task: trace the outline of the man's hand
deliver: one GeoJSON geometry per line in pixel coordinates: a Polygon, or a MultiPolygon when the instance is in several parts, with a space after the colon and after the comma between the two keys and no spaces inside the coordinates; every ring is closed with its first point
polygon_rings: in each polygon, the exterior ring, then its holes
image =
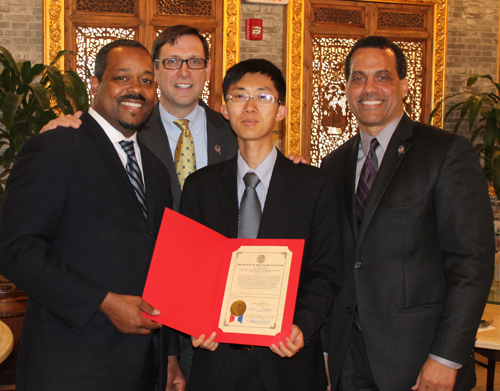
{"type": "Polygon", "coordinates": [[[416,383],[411,389],[415,391],[425,391],[429,390],[444,391],[452,391],[454,386],[457,374],[457,370],[453,369],[430,358],[428,358],[422,367],[416,383]]]}
{"type": "Polygon", "coordinates": [[[166,391],[186,391],[186,382],[178,361],[177,356],[173,355],[168,357],[168,365],[167,384],[166,391]]]}
{"type": "Polygon", "coordinates": [[[213,332],[207,340],[205,340],[205,334],[203,334],[198,338],[191,336],[191,339],[193,347],[197,348],[198,347],[212,351],[216,350],[219,344],[220,343],[214,342],[214,340],[216,336],[216,332],[213,332]]]}
{"type": "Polygon", "coordinates": [[[41,129],[40,133],[50,130],[54,129],[59,126],[66,127],[79,128],[82,122],[79,118],[82,114],[82,111],[78,111],[73,115],[69,114],[62,117],[57,118],[49,122],[41,129]]]}
{"type": "Polygon", "coordinates": [[[279,349],[274,343],[270,347],[271,351],[281,357],[291,357],[295,355],[304,345],[304,338],[302,333],[299,327],[293,324],[292,327],[291,336],[286,338],[286,345],[279,341],[279,349]]]}
{"type": "Polygon", "coordinates": [[[301,163],[305,164],[309,164],[309,163],[304,157],[300,155],[290,154],[288,158],[289,160],[293,161],[294,164],[298,164],[301,163]]]}
{"type": "Polygon", "coordinates": [[[161,324],[150,320],[142,315],[143,311],[149,315],[154,316],[159,315],[160,311],[154,308],[139,296],[122,295],[109,292],[99,308],[100,312],[104,313],[113,326],[120,332],[127,334],[138,335],[148,335],[152,330],[162,328],[161,324]]]}

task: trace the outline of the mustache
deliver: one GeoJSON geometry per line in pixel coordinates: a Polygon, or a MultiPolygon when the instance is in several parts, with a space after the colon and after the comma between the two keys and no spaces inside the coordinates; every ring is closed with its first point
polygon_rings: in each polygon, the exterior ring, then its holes
{"type": "Polygon", "coordinates": [[[134,93],[130,93],[130,94],[122,96],[117,100],[120,102],[126,99],[139,100],[146,102],[146,98],[145,98],[140,94],[134,93]]]}

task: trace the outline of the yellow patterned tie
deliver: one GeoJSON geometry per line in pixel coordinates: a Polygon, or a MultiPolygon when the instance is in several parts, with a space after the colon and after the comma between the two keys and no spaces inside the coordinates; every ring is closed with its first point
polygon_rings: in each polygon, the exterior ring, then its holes
{"type": "Polygon", "coordinates": [[[196,169],[196,163],[194,143],[192,135],[189,129],[189,121],[185,119],[180,119],[173,122],[183,131],[179,137],[175,152],[175,166],[181,188],[182,189],[187,176],[194,172],[196,169]]]}

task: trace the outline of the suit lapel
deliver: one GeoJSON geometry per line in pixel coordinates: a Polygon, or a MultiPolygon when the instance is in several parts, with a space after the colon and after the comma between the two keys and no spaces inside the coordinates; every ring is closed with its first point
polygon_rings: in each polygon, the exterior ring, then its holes
{"type": "Polygon", "coordinates": [[[115,148],[104,131],[91,115],[86,113],[81,116],[82,122],[90,124],[84,128],[93,141],[94,147],[105,163],[116,178],[119,184],[126,193],[137,211],[142,217],[143,214],[138,200],[133,187],[131,183],[115,148]]]}
{"type": "Polygon", "coordinates": [[[141,148],[141,157],[144,176],[145,189],[146,193],[146,203],[148,214],[148,219],[150,230],[154,229],[153,228],[153,223],[154,211],[156,207],[156,199],[154,189],[157,188],[156,184],[157,178],[153,169],[153,163],[151,160],[152,156],[148,153],[147,154],[146,148],[142,142],[138,140],[139,147],[141,148]]]}
{"type": "Polygon", "coordinates": [[[290,170],[290,165],[294,164],[286,158],[278,151],[278,154],[271,178],[259,229],[258,238],[266,238],[270,229],[280,212],[280,209],[283,204],[283,198],[289,191],[293,191],[293,189],[289,189],[291,183],[288,178],[291,175],[290,170]]]}
{"type": "MultiPolygon", "coordinates": [[[[174,202],[177,203],[181,195],[181,189],[178,181],[174,163],[169,143],[168,137],[162,122],[159,110],[159,101],[154,107],[150,118],[144,128],[139,134],[141,140],[161,161],[167,169],[171,180],[171,184],[174,202]]],[[[174,205],[174,209],[178,211],[178,205],[174,205]]]]}
{"type": "Polygon", "coordinates": [[[199,103],[205,110],[207,125],[207,143],[208,163],[209,165],[226,160],[223,156],[227,156],[229,148],[227,135],[220,131],[227,125],[221,114],[211,110],[201,99],[199,103]]]}
{"type": "Polygon", "coordinates": [[[346,207],[346,212],[353,237],[357,239],[358,231],[358,226],[356,209],[355,204],[356,174],[357,162],[360,140],[360,136],[358,133],[353,140],[351,145],[344,157],[344,166],[345,168],[342,173],[342,187],[343,197],[346,207]]]}
{"type": "Polygon", "coordinates": [[[359,231],[359,238],[358,243],[360,243],[367,229],[379,203],[389,184],[394,174],[410,149],[412,144],[406,140],[413,135],[414,123],[405,113],[393,135],[384,154],[383,160],[379,170],[366,205],[359,231]]]}
{"type": "Polygon", "coordinates": [[[233,157],[225,166],[221,172],[221,181],[217,188],[219,198],[223,212],[227,227],[228,235],[231,238],[237,238],[238,234],[238,215],[239,211],[238,209],[237,186],[237,157],[233,157]]]}

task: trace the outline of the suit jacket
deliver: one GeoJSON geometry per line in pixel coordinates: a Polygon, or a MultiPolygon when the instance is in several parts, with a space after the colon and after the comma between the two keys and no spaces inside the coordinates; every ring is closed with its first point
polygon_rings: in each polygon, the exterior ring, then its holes
{"type": "Polygon", "coordinates": [[[494,263],[494,239],[491,210],[486,184],[476,153],[467,139],[412,120],[405,114],[390,140],[366,206],[363,219],[359,228],[356,221],[355,200],[355,176],[360,136],[355,136],[324,159],[322,167],[337,185],[335,202],[344,207],[341,212],[344,252],[344,285],[336,299],[332,311],[329,349],[329,366],[333,386],[337,385],[353,322],[354,311],[357,305],[371,371],[379,389],[386,391],[411,389],[429,353],[464,365],[458,374],[455,390],[470,390],[475,384],[474,361],[472,355],[476,331],[490,288],[494,263]]]}
{"type": "MultiPolygon", "coordinates": [[[[341,260],[333,257],[341,243],[333,223],[337,218],[337,210],[331,202],[333,195],[332,185],[320,171],[307,165],[295,165],[278,152],[267,196],[258,234],[258,238],[301,238],[306,240],[297,300],[294,322],[302,331],[307,345],[292,359],[283,359],[271,352],[268,347],[257,347],[259,364],[263,381],[268,391],[307,391],[324,391],[326,383],[321,341],[318,330],[323,323],[336,291],[341,283],[341,260]]],[[[237,157],[226,162],[207,167],[189,176],[184,187],[181,204],[181,212],[187,216],[230,238],[236,238],[238,229],[237,157]]],[[[230,344],[220,344],[216,352],[200,349],[195,351],[189,385],[191,391],[212,390],[216,384],[224,363],[230,344]]]]}
{"type": "MultiPolygon", "coordinates": [[[[146,125],[139,133],[139,137],[144,143],[162,162],[168,170],[170,177],[174,203],[174,210],[178,211],[181,195],[181,188],[177,176],[168,138],[160,116],[159,107],[160,101],[155,106],[151,115],[146,125]]],[[[200,99],[199,104],[204,108],[207,122],[207,137],[208,165],[224,161],[234,157],[238,149],[236,137],[229,124],[221,114],[211,109],[200,99]]]]}
{"type": "MultiPolygon", "coordinates": [[[[0,216],[0,272],[29,295],[20,344],[16,389],[44,391],[63,390],[135,391],[142,371],[152,335],[140,336],[128,335],[118,332],[98,309],[108,292],[141,296],[164,209],[173,205],[168,174],[160,161],[140,142],[147,200],[148,220],[144,218],[132,186],[114,147],[100,126],[88,113],[83,113],[81,129],[60,128],[35,137],[28,141],[17,157],[8,181],[0,216]]],[[[166,362],[160,356],[163,390],[166,382],[166,362]]],[[[168,336],[161,336],[162,341],[168,340],[168,336]]]]}

